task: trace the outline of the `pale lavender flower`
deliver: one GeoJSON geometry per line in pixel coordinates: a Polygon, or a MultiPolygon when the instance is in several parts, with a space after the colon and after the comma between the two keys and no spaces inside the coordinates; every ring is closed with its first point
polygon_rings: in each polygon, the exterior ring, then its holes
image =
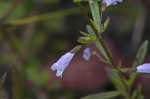
{"type": "Polygon", "coordinates": [[[124,1],[122,0],[103,0],[102,3],[104,6],[106,4],[107,7],[111,5],[115,5],[119,2],[120,3],[124,1]]]}
{"type": "Polygon", "coordinates": [[[62,75],[63,73],[70,63],[72,59],[75,54],[76,53],[67,52],[69,53],[67,53],[60,57],[58,61],[54,63],[51,67],[51,70],[55,71],[56,70],[57,71],[56,74],[57,77],[62,77],[62,75]]]}
{"type": "Polygon", "coordinates": [[[90,48],[85,48],[83,51],[83,57],[87,62],[90,58],[91,56],[91,53],[90,48]]]}
{"type": "Polygon", "coordinates": [[[137,68],[136,72],[139,73],[150,73],[150,63],[146,63],[138,66],[137,67],[136,70],[137,68]]]}

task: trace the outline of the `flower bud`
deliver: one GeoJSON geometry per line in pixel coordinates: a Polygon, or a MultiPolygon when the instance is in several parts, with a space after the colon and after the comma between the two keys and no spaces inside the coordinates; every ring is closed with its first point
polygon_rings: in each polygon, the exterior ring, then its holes
{"type": "Polygon", "coordinates": [[[91,53],[90,48],[85,48],[83,51],[83,57],[87,62],[90,58],[91,56],[91,53]]]}

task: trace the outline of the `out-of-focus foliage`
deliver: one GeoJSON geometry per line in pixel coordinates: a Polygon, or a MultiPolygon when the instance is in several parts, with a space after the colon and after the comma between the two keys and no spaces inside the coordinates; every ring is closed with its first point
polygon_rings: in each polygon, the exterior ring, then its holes
{"type": "MultiPolygon", "coordinates": [[[[65,20],[68,16],[72,16],[78,14],[79,14],[79,9],[72,7],[67,9],[61,7],[63,4],[57,7],[52,5],[59,5],[61,1],[55,0],[21,0],[23,1],[17,0],[10,0],[4,1],[0,1],[0,21],[1,19],[0,26],[0,40],[1,45],[0,50],[0,65],[6,65],[8,69],[12,70],[12,87],[8,89],[13,91],[12,93],[8,93],[10,99],[15,98],[13,99],[37,98],[43,93],[47,93],[49,89],[50,90],[55,90],[60,87],[58,83],[50,85],[49,80],[51,79],[48,66],[49,67],[48,63],[52,60],[57,53],[61,51],[66,50],[66,48],[72,46],[67,41],[63,36],[58,39],[59,35],[66,35],[65,30],[66,32],[65,20]],[[38,94],[42,87],[47,90],[42,91],[38,94]],[[31,92],[34,95],[30,95],[31,92]],[[36,89],[37,91],[33,90],[36,89]]],[[[46,97],[56,97],[56,95],[51,95],[45,94],[46,97]]]]}

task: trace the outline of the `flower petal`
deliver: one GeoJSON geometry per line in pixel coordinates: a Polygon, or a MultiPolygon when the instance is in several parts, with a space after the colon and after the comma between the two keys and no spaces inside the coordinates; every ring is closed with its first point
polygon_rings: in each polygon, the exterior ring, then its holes
{"type": "Polygon", "coordinates": [[[102,3],[102,4],[106,4],[107,7],[111,5],[116,5],[119,1],[120,3],[124,1],[122,0],[103,0],[102,3]]]}
{"type": "Polygon", "coordinates": [[[146,64],[139,65],[137,68],[137,73],[150,73],[150,63],[144,63],[146,64]]]}
{"type": "Polygon", "coordinates": [[[62,77],[63,71],[64,70],[57,70],[56,75],[58,77],[62,77]]]}
{"type": "Polygon", "coordinates": [[[57,63],[54,63],[51,67],[52,72],[53,71],[57,70],[57,63]]]}
{"type": "Polygon", "coordinates": [[[56,75],[58,77],[62,77],[62,75],[63,73],[70,63],[72,59],[75,54],[76,53],[71,53],[69,52],[59,58],[59,60],[51,66],[51,70],[54,70],[52,71],[57,70],[56,75]]]}

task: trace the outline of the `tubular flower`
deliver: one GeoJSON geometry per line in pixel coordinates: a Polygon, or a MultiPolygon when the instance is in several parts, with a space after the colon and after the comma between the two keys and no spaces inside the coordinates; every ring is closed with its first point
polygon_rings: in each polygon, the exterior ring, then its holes
{"type": "Polygon", "coordinates": [[[56,70],[57,71],[56,74],[57,77],[62,77],[63,73],[70,63],[72,59],[75,54],[76,53],[67,52],[69,53],[67,53],[60,57],[58,61],[54,63],[51,67],[51,70],[54,71],[56,70]]]}
{"type": "Polygon", "coordinates": [[[90,48],[85,48],[83,51],[83,57],[87,62],[90,58],[91,56],[91,53],[90,48]]]}
{"type": "Polygon", "coordinates": [[[124,1],[122,0],[103,0],[102,3],[102,5],[106,5],[107,7],[111,5],[115,5],[119,2],[120,3],[124,1]]]}
{"type": "Polygon", "coordinates": [[[137,69],[136,72],[139,73],[150,73],[150,63],[147,63],[140,65],[135,69],[137,69]]]}

